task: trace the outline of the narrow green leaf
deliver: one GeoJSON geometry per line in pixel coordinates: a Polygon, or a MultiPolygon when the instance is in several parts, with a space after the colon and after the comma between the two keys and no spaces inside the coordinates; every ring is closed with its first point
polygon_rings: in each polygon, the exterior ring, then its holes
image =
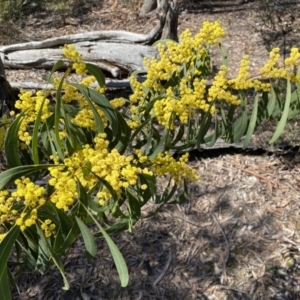
{"type": "MultiPolygon", "coordinates": [[[[114,235],[124,231],[128,230],[128,218],[121,218],[119,219],[118,219],[117,223],[114,224],[105,229],[105,232],[109,235],[114,235]]],[[[103,237],[103,236],[101,232],[97,232],[96,234],[95,232],[95,237],[103,237]]]]}
{"type": "Polygon", "coordinates": [[[118,248],[110,237],[105,231],[102,227],[97,221],[91,213],[90,215],[99,229],[106,241],[113,257],[119,276],[121,282],[121,286],[124,287],[128,286],[129,278],[128,269],[126,265],[126,263],[121,253],[118,248]]]}
{"type": "Polygon", "coordinates": [[[106,86],[105,85],[105,77],[102,71],[98,66],[88,63],[86,63],[86,68],[89,73],[95,77],[100,87],[106,86]]]}
{"type": "Polygon", "coordinates": [[[87,253],[89,258],[91,258],[95,256],[97,252],[97,247],[95,241],[95,239],[89,228],[82,222],[83,221],[76,216],[75,217],[76,221],[80,230],[84,241],[85,247],[87,253]]]}
{"type": "Polygon", "coordinates": [[[64,154],[62,146],[63,147],[60,140],[61,139],[57,140],[56,132],[55,128],[53,131],[52,129],[48,132],[49,134],[49,139],[51,147],[52,153],[54,155],[56,155],[57,154],[59,159],[62,161],[64,160],[64,154]]]}
{"type": "Polygon", "coordinates": [[[139,176],[141,185],[146,184],[148,189],[144,190],[139,189],[140,197],[141,195],[142,205],[143,205],[147,203],[151,198],[155,198],[155,197],[157,193],[156,183],[156,179],[152,176],[144,174],[139,176]]]}
{"type": "Polygon", "coordinates": [[[111,252],[118,272],[122,287],[126,287],[128,285],[129,279],[128,269],[127,268],[126,263],[121,253],[113,241],[98,222],[90,211],[86,207],[84,208],[88,211],[87,212],[99,229],[101,233],[105,239],[111,252]]]}
{"type": "Polygon", "coordinates": [[[176,146],[178,142],[182,142],[182,139],[185,131],[185,127],[184,124],[180,124],[180,126],[175,138],[173,140],[171,143],[170,148],[172,148],[172,146],[176,146]]]}
{"type": "Polygon", "coordinates": [[[29,251],[30,250],[35,253],[39,252],[38,251],[38,236],[34,227],[30,227],[25,230],[27,231],[22,232],[22,235],[20,236],[24,236],[26,241],[25,240],[26,244],[25,248],[26,247],[29,251]]]}
{"type": "Polygon", "coordinates": [[[276,105],[276,98],[277,98],[276,94],[272,85],[271,86],[271,96],[269,100],[268,107],[267,105],[268,116],[272,116],[276,105]]]}
{"type": "Polygon", "coordinates": [[[185,179],[184,181],[184,190],[182,194],[178,197],[177,203],[179,203],[180,204],[185,202],[186,200],[187,202],[188,196],[188,189],[187,184],[185,179]]]}
{"type": "MultiPolygon", "coordinates": [[[[268,113],[269,97],[269,93],[267,92],[263,92],[261,97],[258,102],[258,110],[257,115],[256,126],[260,125],[263,121],[270,118],[269,111],[268,113]]],[[[257,91],[256,93],[258,93],[257,91]]]]}
{"type": "Polygon", "coordinates": [[[36,225],[39,236],[43,241],[47,247],[47,251],[49,251],[52,260],[59,270],[62,276],[64,283],[63,289],[66,290],[70,289],[69,288],[69,284],[67,279],[64,273],[64,268],[60,257],[54,253],[45,236],[43,231],[38,227],[40,226],[37,226],[36,225]]]}
{"type": "Polygon", "coordinates": [[[209,142],[207,144],[208,147],[212,147],[213,146],[220,135],[219,129],[218,118],[217,113],[215,116],[215,128],[214,132],[211,136],[211,138],[209,142]]]}
{"type": "Polygon", "coordinates": [[[199,130],[197,134],[197,148],[200,152],[201,150],[201,144],[203,141],[204,137],[205,137],[207,132],[210,127],[211,123],[211,119],[212,117],[210,113],[208,112],[202,115],[203,117],[201,120],[201,124],[199,130]]]}
{"type": "Polygon", "coordinates": [[[169,202],[175,194],[175,193],[177,190],[178,187],[175,183],[173,186],[170,192],[171,180],[169,180],[168,185],[165,189],[163,193],[159,197],[158,194],[155,198],[155,204],[164,204],[168,202],[168,204],[172,204],[174,202],[169,202]]]}
{"type": "Polygon", "coordinates": [[[15,120],[10,126],[6,133],[6,134],[4,142],[4,149],[7,162],[7,163],[10,168],[23,165],[22,164],[18,150],[19,148],[19,141],[18,132],[23,120],[25,113],[26,112],[22,112],[15,120]]]}
{"type": "Polygon", "coordinates": [[[144,131],[143,133],[146,140],[146,144],[140,144],[135,147],[138,149],[144,149],[144,153],[145,155],[149,155],[151,152],[152,146],[152,144],[154,148],[158,143],[159,143],[161,139],[159,134],[157,135],[155,134],[157,130],[152,126],[151,131],[150,129],[145,137],[144,131]]]}
{"type": "Polygon", "coordinates": [[[99,114],[91,101],[89,97],[85,97],[93,113],[94,118],[95,122],[96,130],[97,133],[103,133],[104,131],[104,125],[102,120],[99,114]]]}
{"type": "Polygon", "coordinates": [[[117,111],[116,112],[118,118],[119,130],[118,144],[115,147],[121,154],[125,152],[129,144],[128,143],[128,142],[130,139],[131,134],[131,130],[124,118],[122,114],[117,111]]]}
{"type": "Polygon", "coordinates": [[[164,132],[163,130],[163,134],[158,144],[149,157],[150,161],[151,160],[155,159],[158,154],[162,152],[163,152],[164,148],[164,145],[166,140],[169,133],[169,129],[165,127],[164,132]]]}
{"type": "Polygon", "coordinates": [[[0,298],[4,300],[12,300],[10,287],[9,280],[7,266],[5,265],[3,276],[0,280],[0,298]]]}
{"type": "Polygon", "coordinates": [[[43,112],[43,108],[45,101],[46,98],[44,98],[42,102],[39,110],[34,124],[34,128],[32,136],[32,142],[31,146],[32,150],[32,153],[34,164],[39,164],[38,145],[38,137],[41,118],[43,112]]]}
{"type": "Polygon", "coordinates": [[[286,98],[284,106],[284,109],[280,120],[272,137],[270,141],[268,142],[271,144],[273,143],[279,138],[283,131],[288,117],[290,105],[291,97],[291,85],[290,80],[287,80],[287,85],[286,98]]]}
{"type": "Polygon", "coordinates": [[[25,176],[43,169],[47,169],[50,167],[56,166],[57,165],[52,165],[46,164],[44,165],[40,164],[42,165],[20,166],[9,169],[1,173],[0,174],[0,190],[4,188],[7,184],[11,183],[22,176],[25,176]]]}
{"type": "Polygon", "coordinates": [[[85,97],[85,98],[90,99],[98,105],[99,105],[104,113],[110,124],[112,128],[114,136],[118,136],[119,125],[118,124],[118,118],[116,112],[114,108],[105,96],[102,95],[102,94],[95,90],[88,88],[85,86],[78,84],[70,84],[73,86],[77,88],[85,97]]]}
{"type": "Polygon", "coordinates": [[[224,66],[228,67],[228,57],[226,49],[221,43],[219,43],[219,47],[221,52],[222,57],[222,61],[223,65],[226,65],[224,66]]]}
{"type": "Polygon", "coordinates": [[[19,226],[13,226],[1,242],[0,245],[0,299],[6,300],[10,300],[11,298],[11,294],[8,280],[7,267],[7,262],[11,252],[13,246],[16,241],[18,236],[20,232],[20,230],[19,226]]]}
{"type": "Polygon", "coordinates": [[[252,113],[248,127],[248,128],[243,145],[243,149],[246,149],[249,144],[250,141],[252,137],[252,135],[256,126],[257,119],[259,94],[257,93],[255,97],[253,105],[253,109],[252,113]]]}
{"type": "MultiPolygon", "coordinates": [[[[78,237],[78,235],[80,232],[80,231],[76,222],[74,222],[73,225],[66,236],[65,237],[64,242],[58,248],[58,244],[56,248],[56,253],[63,253],[67,250],[68,250],[71,245],[73,244],[78,237]]],[[[61,227],[62,229],[64,228],[62,227],[61,227]]]]}
{"type": "Polygon", "coordinates": [[[52,80],[51,79],[51,77],[55,71],[62,68],[63,66],[64,68],[64,62],[62,60],[58,60],[53,67],[48,78],[48,81],[52,80]]]}
{"type": "MultiPolygon", "coordinates": [[[[79,202],[75,204],[77,205],[76,215],[82,217],[80,218],[85,218],[86,216],[86,211],[84,207],[88,207],[89,199],[89,197],[83,186],[79,180],[77,180],[77,184],[79,193],[79,202]]],[[[91,163],[87,163],[88,173],[92,172],[91,171],[91,166],[88,165],[91,163]]],[[[84,170],[85,166],[83,168],[83,173],[85,172],[84,170]]],[[[73,208],[72,211],[73,213],[73,208]]],[[[75,207],[74,208],[75,210],[75,207]]]]}
{"type": "Polygon", "coordinates": [[[129,224],[129,229],[130,233],[132,230],[132,226],[140,219],[141,211],[141,206],[138,199],[136,197],[130,190],[131,189],[127,189],[128,206],[128,210],[130,215],[129,224]]]}
{"type": "Polygon", "coordinates": [[[232,126],[228,126],[227,131],[226,142],[229,143],[233,143],[238,141],[245,135],[247,128],[248,124],[247,105],[247,100],[248,99],[244,98],[242,104],[242,113],[240,117],[236,120],[232,126]]]}
{"type": "Polygon", "coordinates": [[[57,143],[59,148],[61,149],[63,147],[60,140],[59,133],[59,121],[61,117],[61,115],[62,97],[61,92],[65,77],[67,76],[67,73],[65,73],[62,78],[57,89],[56,97],[55,112],[54,127],[56,139],[56,143],[57,143]]]}
{"type": "MultiPolygon", "coordinates": [[[[34,271],[39,271],[43,274],[44,274],[48,271],[52,264],[51,257],[51,256],[48,245],[46,241],[46,238],[41,238],[43,237],[39,236],[38,240],[38,255],[36,263],[36,270],[34,271]]],[[[41,231],[42,232],[41,230],[37,230],[38,234],[40,235],[41,231]]]]}
{"type": "Polygon", "coordinates": [[[60,249],[62,244],[63,244],[65,240],[64,238],[65,238],[62,233],[62,229],[63,228],[59,227],[58,228],[56,231],[55,238],[53,246],[53,251],[58,255],[60,255],[59,250],[60,249]]]}

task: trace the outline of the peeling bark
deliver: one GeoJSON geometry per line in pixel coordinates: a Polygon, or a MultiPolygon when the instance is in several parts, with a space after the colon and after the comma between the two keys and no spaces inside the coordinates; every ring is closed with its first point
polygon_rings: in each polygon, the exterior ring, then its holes
{"type": "Polygon", "coordinates": [[[66,68],[70,66],[71,62],[63,56],[62,51],[60,47],[65,44],[74,44],[79,53],[84,57],[85,62],[96,64],[102,69],[109,72],[115,77],[120,77],[128,74],[135,70],[146,70],[143,61],[145,57],[149,58],[156,57],[158,53],[156,47],[148,46],[143,44],[151,43],[157,40],[158,34],[161,30],[160,24],[158,24],[147,34],[139,34],[122,31],[106,31],[92,32],[81,34],[76,34],[54,38],[43,40],[45,41],[24,43],[0,47],[0,56],[5,67],[16,68],[20,69],[37,68],[51,69],[58,60],[63,60],[66,68]]]}

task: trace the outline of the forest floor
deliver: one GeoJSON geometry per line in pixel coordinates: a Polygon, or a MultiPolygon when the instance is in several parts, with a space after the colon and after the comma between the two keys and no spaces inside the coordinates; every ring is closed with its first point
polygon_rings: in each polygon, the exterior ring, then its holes
{"type": "MultiPolygon", "coordinates": [[[[103,240],[98,240],[98,253],[92,261],[86,261],[82,239],[78,240],[64,260],[64,267],[71,287],[69,291],[62,291],[62,280],[56,268],[44,275],[27,273],[22,274],[14,291],[14,299],[84,299],[121,299],[173,299],[225,300],[238,299],[285,300],[300,299],[300,172],[299,153],[294,151],[289,155],[281,155],[267,152],[235,151],[231,149],[192,153],[190,165],[194,167],[201,177],[201,183],[189,185],[190,194],[188,202],[180,206],[167,206],[155,217],[139,220],[132,233],[126,232],[113,237],[128,265],[130,273],[129,287],[121,288],[116,270],[107,246],[103,240]]],[[[222,43],[227,48],[231,75],[237,72],[240,59],[247,53],[251,59],[251,72],[255,76],[268,57],[268,50],[275,45],[287,48],[299,45],[299,21],[291,17],[298,3],[294,2],[293,7],[282,1],[284,7],[279,7],[283,25],[269,30],[261,15],[263,8],[259,7],[264,1],[245,2],[237,1],[183,1],[179,2],[179,33],[188,28],[195,34],[205,20],[219,20],[226,29],[227,34],[222,43]],[[292,30],[288,28],[291,22],[292,30]]],[[[55,7],[24,16],[17,20],[0,25],[0,44],[10,44],[43,39],[56,36],[95,30],[126,30],[134,32],[147,33],[153,28],[153,18],[139,16],[140,1],[122,0],[115,2],[86,0],[71,4],[59,10],[55,7]]],[[[42,81],[41,74],[34,70],[6,70],[9,81],[42,81]]],[[[154,204],[150,204],[145,208],[144,215],[153,208],[154,204]]],[[[215,64],[219,62],[216,49],[214,50],[215,64]]],[[[269,15],[266,8],[263,15],[269,15]]]]}

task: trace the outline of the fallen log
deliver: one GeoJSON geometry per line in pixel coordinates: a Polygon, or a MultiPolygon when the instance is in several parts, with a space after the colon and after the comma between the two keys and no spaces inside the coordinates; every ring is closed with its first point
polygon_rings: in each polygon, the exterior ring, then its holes
{"type": "Polygon", "coordinates": [[[64,58],[60,47],[66,44],[74,44],[79,53],[83,56],[85,62],[96,64],[102,69],[111,73],[115,77],[125,76],[136,70],[146,70],[143,61],[145,57],[150,58],[157,57],[158,53],[156,47],[149,46],[161,38],[177,40],[178,5],[176,0],[171,0],[170,3],[166,0],[159,0],[158,15],[154,28],[148,34],[141,34],[122,31],[97,31],[67,35],[48,39],[41,41],[35,41],[5,46],[0,47],[0,57],[5,67],[21,69],[35,68],[38,69],[51,69],[58,60],[64,60],[64,68],[71,66],[71,61],[64,58]]]}
{"type": "MultiPolygon", "coordinates": [[[[77,51],[83,56],[86,63],[92,63],[97,65],[102,69],[111,73],[115,77],[121,77],[122,75],[126,75],[135,70],[146,70],[143,61],[145,57],[150,58],[157,56],[157,49],[154,47],[137,44],[120,43],[110,42],[111,43],[92,41],[84,41],[75,44],[77,51]]],[[[26,69],[32,68],[41,69],[51,69],[58,60],[64,61],[65,68],[70,67],[72,62],[64,57],[61,49],[47,48],[35,49],[33,46],[32,49],[27,49],[28,43],[24,43],[12,48],[9,46],[0,48],[0,58],[2,58],[4,66],[9,68],[26,69]],[[9,49],[16,49],[10,52],[9,49]]]]}

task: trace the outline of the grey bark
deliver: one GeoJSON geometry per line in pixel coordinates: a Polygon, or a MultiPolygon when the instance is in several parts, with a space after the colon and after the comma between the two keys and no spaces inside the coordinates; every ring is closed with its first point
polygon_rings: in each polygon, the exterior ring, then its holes
{"type": "Polygon", "coordinates": [[[157,8],[157,0],[144,0],[143,4],[140,11],[141,16],[145,16],[146,15],[157,8]]]}
{"type": "Polygon", "coordinates": [[[174,1],[170,1],[166,7],[166,11],[163,12],[166,13],[165,18],[165,22],[163,28],[161,39],[170,39],[176,41],[178,41],[178,33],[177,29],[178,25],[178,9],[177,0],[172,0],[174,1]]]}
{"type": "Polygon", "coordinates": [[[7,80],[5,74],[4,66],[0,56],[0,115],[1,117],[6,110],[7,107],[10,111],[14,108],[14,104],[17,99],[17,96],[10,84],[7,80]]]}
{"type": "Polygon", "coordinates": [[[169,39],[173,40],[178,41],[178,35],[177,31],[178,23],[178,7],[177,0],[144,0],[144,4],[142,7],[140,12],[141,16],[151,16],[158,13],[160,24],[161,30],[157,36],[157,39],[169,39]]]}

